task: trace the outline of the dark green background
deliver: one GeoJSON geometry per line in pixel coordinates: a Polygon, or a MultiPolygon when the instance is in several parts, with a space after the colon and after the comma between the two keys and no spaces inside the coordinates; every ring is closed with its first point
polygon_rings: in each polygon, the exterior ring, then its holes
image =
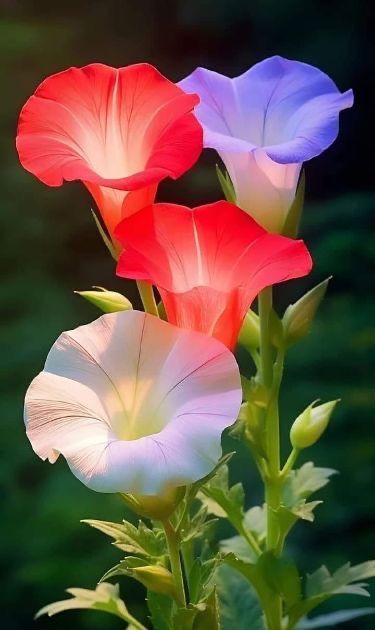
{"type": "MultiPolygon", "coordinates": [[[[343,114],[339,140],[325,154],[307,165],[307,202],[302,232],[316,260],[313,276],[302,282],[290,283],[278,293],[281,307],[330,274],[334,275],[328,296],[309,338],[289,355],[283,399],[285,428],[302,408],[313,400],[342,397],[342,402],[323,441],[308,453],[318,464],[338,468],[341,472],[321,494],[325,501],[317,511],[317,525],[299,524],[289,544],[303,570],[313,570],[324,560],[333,569],[348,558],[358,563],[370,557],[374,519],[372,472],[374,437],[372,410],[374,403],[375,306],[372,298],[375,243],[371,229],[375,202],[373,186],[374,161],[368,147],[373,126],[374,49],[370,39],[370,5],[360,1],[266,0],[66,0],[62,2],[23,0],[0,0],[0,96],[1,284],[1,444],[0,467],[1,501],[1,625],[8,630],[23,630],[33,627],[32,615],[41,605],[60,598],[66,586],[93,587],[102,573],[120,557],[103,536],[79,524],[79,518],[120,519],[124,509],[117,498],[90,492],[69,473],[63,459],[52,467],[36,459],[26,439],[22,419],[23,395],[32,377],[42,368],[46,353],[60,332],[95,318],[98,312],[75,296],[72,290],[89,288],[94,283],[132,294],[132,285],[115,279],[112,263],[96,233],[90,214],[91,197],[78,182],[55,190],[44,186],[20,168],[13,144],[19,109],[43,77],[70,66],[99,61],[117,66],[148,60],[175,81],[201,65],[235,76],[266,56],[278,54],[312,63],[329,73],[343,90],[353,86],[356,106],[343,114]]],[[[199,204],[220,198],[214,171],[215,155],[207,151],[193,171],[175,183],[162,184],[158,199],[199,204]]],[[[121,628],[120,622],[98,613],[74,613],[37,623],[39,628],[121,628]]],[[[262,500],[256,473],[241,454],[235,462],[233,478],[245,473],[249,505],[262,500]]],[[[136,613],[143,597],[142,589],[124,581],[123,592],[136,613]]],[[[345,627],[372,628],[369,620],[345,627]]],[[[362,603],[355,598],[338,604],[356,606],[362,603]]]]}

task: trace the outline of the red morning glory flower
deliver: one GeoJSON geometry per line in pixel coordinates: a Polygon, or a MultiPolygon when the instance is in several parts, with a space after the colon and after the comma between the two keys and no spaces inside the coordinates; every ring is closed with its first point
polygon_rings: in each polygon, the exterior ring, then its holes
{"type": "Polygon", "coordinates": [[[158,183],[166,177],[177,178],[194,164],[202,149],[202,129],[191,112],[199,100],[196,95],[187,95],[150,65],[143,63],[117,69],[101,64],[93,64],[80,68],[71,68],[47,78],[24,105],[20,116],[17,139],[17,148],[22,165],[49,186],[60,186],[64,181],[81,180],[91,192],[98,206],[110,235],[119,221],[154,200],[158,183]]]}
{"type": "Polygon", "coordinates": [[[255,222],[251,217],[235,205],[224,201],[220,201],[192,209],[175,204],[154,204],[123,220],[116,229],[116,238],[125,248],[118,261],[117,274],[124,277],[143,280],[156,285],[163,301],[169,321],[181,327],[200,331],[218,338],[230,348],[234,348],[245,314],[258,293],[266,287],[276,283],[308,274],[312,265],[311,257],[303,242],[269,233],[255,222]]]}

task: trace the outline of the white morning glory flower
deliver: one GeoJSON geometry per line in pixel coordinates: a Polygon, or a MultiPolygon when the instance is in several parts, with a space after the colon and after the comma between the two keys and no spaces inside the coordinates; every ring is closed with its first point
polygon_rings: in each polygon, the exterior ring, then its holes
{"type": "Polygon", "coordinates": [[[174,487],[194,482],[212,470],[221,456],[221,432],[236,420],[241,402],[241,390],[239,372],[234,356],[221,342],[197,332],[180,329],[143,312],[125,311],[104,315],[93,322],[62,334],[50,350],[44,369],[31,383],[25,400],[25,419],[27,434],[34,450],[40,457],[54,463],[60,454],[65,457],[73,474],[88,487],[99,492],[113,492],[155,495],[174,487]]]}

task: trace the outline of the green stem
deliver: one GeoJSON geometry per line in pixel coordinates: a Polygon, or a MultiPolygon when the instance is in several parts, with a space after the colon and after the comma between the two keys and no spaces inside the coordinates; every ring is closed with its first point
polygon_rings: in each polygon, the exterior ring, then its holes
{"type": "Polygon", "coordinates": [[[176,531],[168,519],[162,523],[163,525],[168,547],[171,570],[174,578],[177,598],[180,605],[186,608],[186,601],[181,562],[179,547],[179,540],[176,531]]]}
{"type": "Polygon", "coordinates": [[[281,479],[284,480],[288,474],[292,469],[298,457],[300,452],[298,448],[293,448],[284,466],[281,471],[280,476],[281,479]]]}
{"type": "Polygon", "coordinates": [[[126,616],[122,614],[120,618],[125,620],[129,625],[127,625],[127,628],[131,627],[137,630],[147,630],[146,626],[145,626],[129,613],[127,612],[126,616]]]}
{"type": "MultiPolygon", "coordinates": [[[[258,298],[260,325],[260,363],[261,367],[260,376],[263,385],[269,394],[268,404],[265,414],[265,424],[267,459],[267,470],[265,478],[265,497],[267,508],[267,527],[266,544],[267,550],[277,551],[280,534],[278,516],[278,512],[281,502],[280,465],[280,439],[278,397],[282,374],[283,360],[283,352],[279,352],[275,365],[274,364],[271,334],[272,292],[272,287],[268,287],[261,292],[258,298]]],[[[270,630],[282,630],[282,598],[276,594],[265,610],[268,625],[270,630]]]]}
{"type": "Polygon", "coordinates": [[[242,524],[241,527],[237,527],[237,530],[242,537],[246,540],[249,545],[253,550],[257,556],[259,556],[263,553],[257,541],[251,531],[247,530],[242,524]]]}
{"type": "Polygon", "coordinates": [[[258,295],[258,306],[260,322],[260,354],[261,376],[262,383],[267,389],[271,387],[273,378],[273,366],[272,347],[270,331],[270,321],[272,306],[272,287],[267,287],[258,295]]]}
{"type": "Polygon", "coordinates": [[[152,285],[145,281],[139,280],[137,283],[138,290],[140,295],[145,312],[153,315],[159,317],[159,314],[156,302],[152,285]]]}

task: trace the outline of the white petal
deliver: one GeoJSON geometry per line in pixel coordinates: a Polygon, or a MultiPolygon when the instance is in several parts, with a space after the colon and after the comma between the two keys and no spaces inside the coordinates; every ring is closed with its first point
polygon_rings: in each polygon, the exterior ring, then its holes
{"type": "Polygon", "coordinates": [[[49,353],[44,371],[31,384],[26,398],[25,413],[27,433],[35,451],[42,457],[54,461],[60,452],[65,456],[73,473],[90,488],[104,492],[131,492],[141,494],[156,494],[168,488],[195,481],[209,472],[217,462],[221,452],[220,439],[223,429],[235,421],[242,400],[238,368],[233,356],[219,341],[198,333],[179,329],[154,317],[132,311],[104,315],[93,323],[61,335],[49,353]]]}

